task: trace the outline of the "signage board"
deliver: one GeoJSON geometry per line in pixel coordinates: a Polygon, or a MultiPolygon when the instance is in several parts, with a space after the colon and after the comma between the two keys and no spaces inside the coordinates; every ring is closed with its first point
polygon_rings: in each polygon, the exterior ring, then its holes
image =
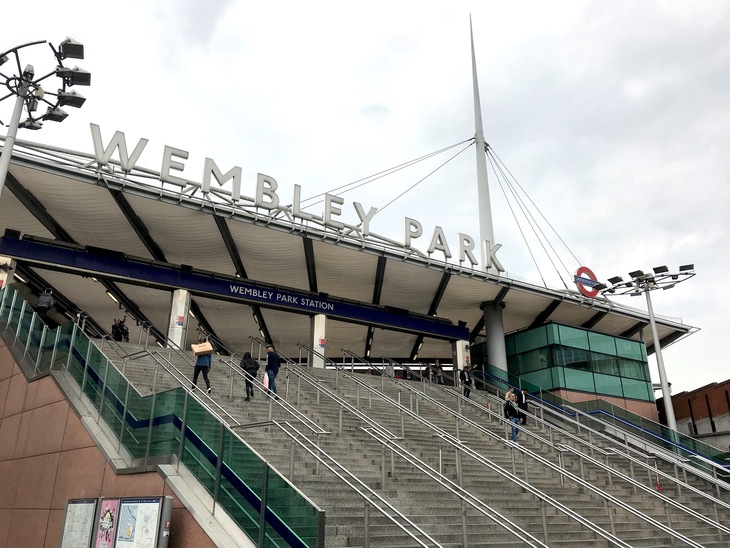
{"type": "Polygon", "coordinates": [[[66,507],[62,537],[61,548],[90,548],[92,537],[95,526],[98,503],[98,499],[70,499],[67,503],[66,507]]]}

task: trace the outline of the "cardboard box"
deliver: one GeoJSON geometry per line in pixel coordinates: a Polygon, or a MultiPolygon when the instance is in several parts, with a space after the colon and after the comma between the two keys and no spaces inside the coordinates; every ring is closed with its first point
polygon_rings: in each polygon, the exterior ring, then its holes
{"type": "Polygon", "coordinates": [[[208,354],[213,354],[213,349],[212,344],[207,341],[202,343],[196,344],[192,344],[191,347],[194,355],[196,356],[208,354]]]}

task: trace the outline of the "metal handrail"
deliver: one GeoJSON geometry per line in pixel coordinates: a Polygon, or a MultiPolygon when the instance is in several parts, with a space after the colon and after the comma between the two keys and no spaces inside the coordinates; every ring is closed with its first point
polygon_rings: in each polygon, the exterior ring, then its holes
{"type": "MultiPolygon", "coordinates": [[[[562,476],[566,477],[580,486],[593,492],[607,501],[623,509],[668,534],[687,543],[692,546],[701,547],[699,544],[648,516],[636,509],[579,477],[565,470],[537,454],[518,444],[509,442],[485,429],[485,433],[507,445],[515,448],[553,470],[562,476]]],[[[433,431],[443,435],[445,439],[452,439],[462,446],[461,442],[429,421],[384,394],[380,393],[379,396],[381,400],[400,410],[433,431]]],[[[496,467],[505,474],[510,474],[475,452],[469,450],[468,453],[488,462],[490,467],[496,467]]],[[[367,390],[375,391],[375,389],[350,375],[346,374],[344,376],[363,386],[367,390]]],[[[586,526],[599,527],[583,517],[588,522],[586,526]]],[[[538,490],[543,497],[549,497],[538,490]]],[[[419,392],[423,396],[435,401],[431,398],[419,392]]],[[[546,441],[544,443],[552,444],[546,441]]]]}
{"type": "MultiPolygon", "coordinates": [[[[292,415],[309,430],[316,435],[329,434],[330,432],[322,428],[316,423],[284,399],[279,399],[269,398],[270,405],[276,404],[283,408],[292,415]]],[[[218,360],[229,367],[231,375],[235,374],[239,376],[244,380],[248,378],[254,387],[259,390],[262,394],[266,394],[267,390],[257,378],[249,376],[244,372],[240,371],[238,367],[223,359],[218,360]]]]}
{"type": "Polygon", "coordinates": [[[299,432],[291,425],[283,422],[298,435],[295,435],[281,428],[292,440],[303,442],[298,445],[304,449],[368,503],[376,508],[390,521],[396,525],[416,542],[420,546],[426,547],[431,546],[441,547],[440,544],[421,528],[380,495],[323,450],[299,432]],[[432,543],[431,545],[426,544],[402,524],[397,521],[394,516],[398,517],[414,529],[423,537],[432,543]],[[338,470],[344,472],[347,478],[341,474],[338,470]],[[329,461],[321,458],[323,454],[329,461]],[[329,464],[334,463],[337,469],[329,464]]]}

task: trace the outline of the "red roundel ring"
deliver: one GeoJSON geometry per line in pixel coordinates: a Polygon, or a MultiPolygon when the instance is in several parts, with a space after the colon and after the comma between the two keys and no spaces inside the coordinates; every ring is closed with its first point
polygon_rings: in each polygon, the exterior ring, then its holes
{"type": "Polygon", "coordinates": [[[576,271],[575,280],[576,284],[581,293],[590,298],[594,298],[598,295],[599,291],[595,289],[591,286],[587,286],[581,279],[587,279],[593,281],[596,285],[598,282],[597,278],[589,267],[582,266],[576,271]]]}

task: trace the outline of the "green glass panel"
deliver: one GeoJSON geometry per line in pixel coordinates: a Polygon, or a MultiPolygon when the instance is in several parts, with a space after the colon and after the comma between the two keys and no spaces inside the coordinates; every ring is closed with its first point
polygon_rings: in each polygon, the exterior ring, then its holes
{"type": "Polygon", "coordinates": [[[552,383],[552,377],[550,369],[544,369],[539,371],[533,372],[526,374],[521,377],[523,384],[526,382],[540,387],[544,389],[551,389],[556,387],[552,383]]]}
{"type": "Polygon", "coordinates": [[[554,345],[559,344],[560,339],[559,334],[558,324],[549,324],[545,325],[547,341],[548,345],[554,345]]]}
{"type": "Polygon", "coordinates": [[[122,422],[122,411],[118,406],[123,406],[128,385],[127,381],[115,367],[110,367],[107,372],[106,389],[101,411],[102,417],[114,432],[118,435],[121,433],[122,422]]]}
{"type": "Polygon", "coordinates": [[[227,512],[247,535],[255,541],[259,538],[259,524],[260,516],[258,510],[249,502],[251,499],[260,502],[262,498],[263,482],[266,464],[257,456],[230,431],[226,431],[224,435],[223,452],[223,461],[230,470],[230,479],[223,475],[220,485],[218,503],[225,508],[227,512]],[[234,481],[243,485],[243,493],[234,485],[234,481]]]}
{"type": "Polygon", "coordinates": [[[582,330],[560,325],[559,328],[560,344],[563,346],[589,350],[588,337],[588,331],[582,330]]]}
{"type": "Polygon", "coordinates": [[[648,364],[638,361],[620,358],[618,364],[619,373],[622,377],[626,377],[634,379],[646,380],[650,380],[650,374],[648,364]]]}
{"type": "Polygon", "coordinates": [[[215,458],[211,458],[211,455],[217,455],[221,430],[220,422],[212,416],[204,408],[194,397],[188,396],[186,423],[186,434],[183,448],[182,461],[205,488],[213,496],[216,478],[216,465],[215,458]]]}
{"type": "Polygon", "coordinates": [[[560,367],[551,367],[552,388],[562,388],[566,387],[565,375],[564,368],[560,367]]]}
{"type": "Polygon", "coordinates": [[[133,387],[131,387],[127,396],[127,404],[126,413],[124,421],[124,434],[123,443],[125,447],[134,458],[144,458],[146,450],[150,416],[151,416],[152,398],[148,396],[144,397],[137,392],[133,387]]]}
{"type": "Polygon", "coordinates": [[[558,365],[575,369],[591,370],[590,359],[590,354],[587,350],[583,350],[575,348],[560,347],[558,352],[556,353],[558,365]]]}
{"type": "Polygon", "coordinates": [[[615,338],[607,335],[592,332],[588,332],[588,337],[590,349],[593,352],[615,356],[617,352],[615,338]]]}
{"type": "Polygon", "coordinates": [[[179,450],[180,438],[179,428],[175,426],[174,417],[182,415],[186,393],[182,387],[157,394],[155,400],[155,411],[156,423],[153,428],[153,432],[150,447],[150,455],[154,456],[159,455],[177,454],[179,450]]]}
{"type": "Polygon", "coordinates": [[[592,372],[565,368],[564,373],[565,371],[566,388],[574,390],[589,392],[595,392],[595,385],[592,372]]]}
{"type": "MultiPolygon", "coordinates": [[[[308,546],[315,546],[318,532],[318,522],[315,510],[301,494],[290,486],[286,480],[276,473],[273,469],[269,468],[268,475],[268,484],[266,494],[267,506],[281,519],[290,526],[294,533],[308,546]]],[[[269,540],[269,546],[287,546],[267,522],[266,535],[269,540]]]]}
{"type": "Polygon", "coordinates": [[[651,384],[644,381],[624,378],[622,380],[624,397],[647,401],[654,401],[653,393],[651,389],[651,384]]]}
{"type": "Polygon", "coordinates": [[[506,352],[507,356],[511,356],[515,354],[516,352],[515,335],[510,335],[505,338],[505,342],[506,352]]]}
{"type": "Polygon", "coordinates": [[[618,356],[635,360],[642,361],[646,358],[645,353],[645,345],[643,343],[622,338],[616,338],[615,341],[617,353],[618,356]]]}
{"type": "Polygon", "coordinates": [[[623,396],[623,392],[621,378],[616,376],[596,373],[594,375],[594,380],[596,388],[596,393],[599,395],[623,396]]]}
{"type": "Polygon", "coordinates": [[[518,354],[539,348],[547,346],[547,335],[545,327],[543,326],[531,330],[519,333],[515,335],[515,349],[518,354]]]}
{"type": "Polygon", "coordinates": [[[515,359],[515,368],[516,374],[522,374],[542,369],[549,367],[549,362],[550,350],[548,346],[521,353],[514,357],[515,359]]]}
{"type": "Polygon", "coordinates": [[[604,354],[598,354],[592,351],[591,356],[592,370],[597,373],[612,375],[619,375],[619,369],[616,357],[604,354]]]}

